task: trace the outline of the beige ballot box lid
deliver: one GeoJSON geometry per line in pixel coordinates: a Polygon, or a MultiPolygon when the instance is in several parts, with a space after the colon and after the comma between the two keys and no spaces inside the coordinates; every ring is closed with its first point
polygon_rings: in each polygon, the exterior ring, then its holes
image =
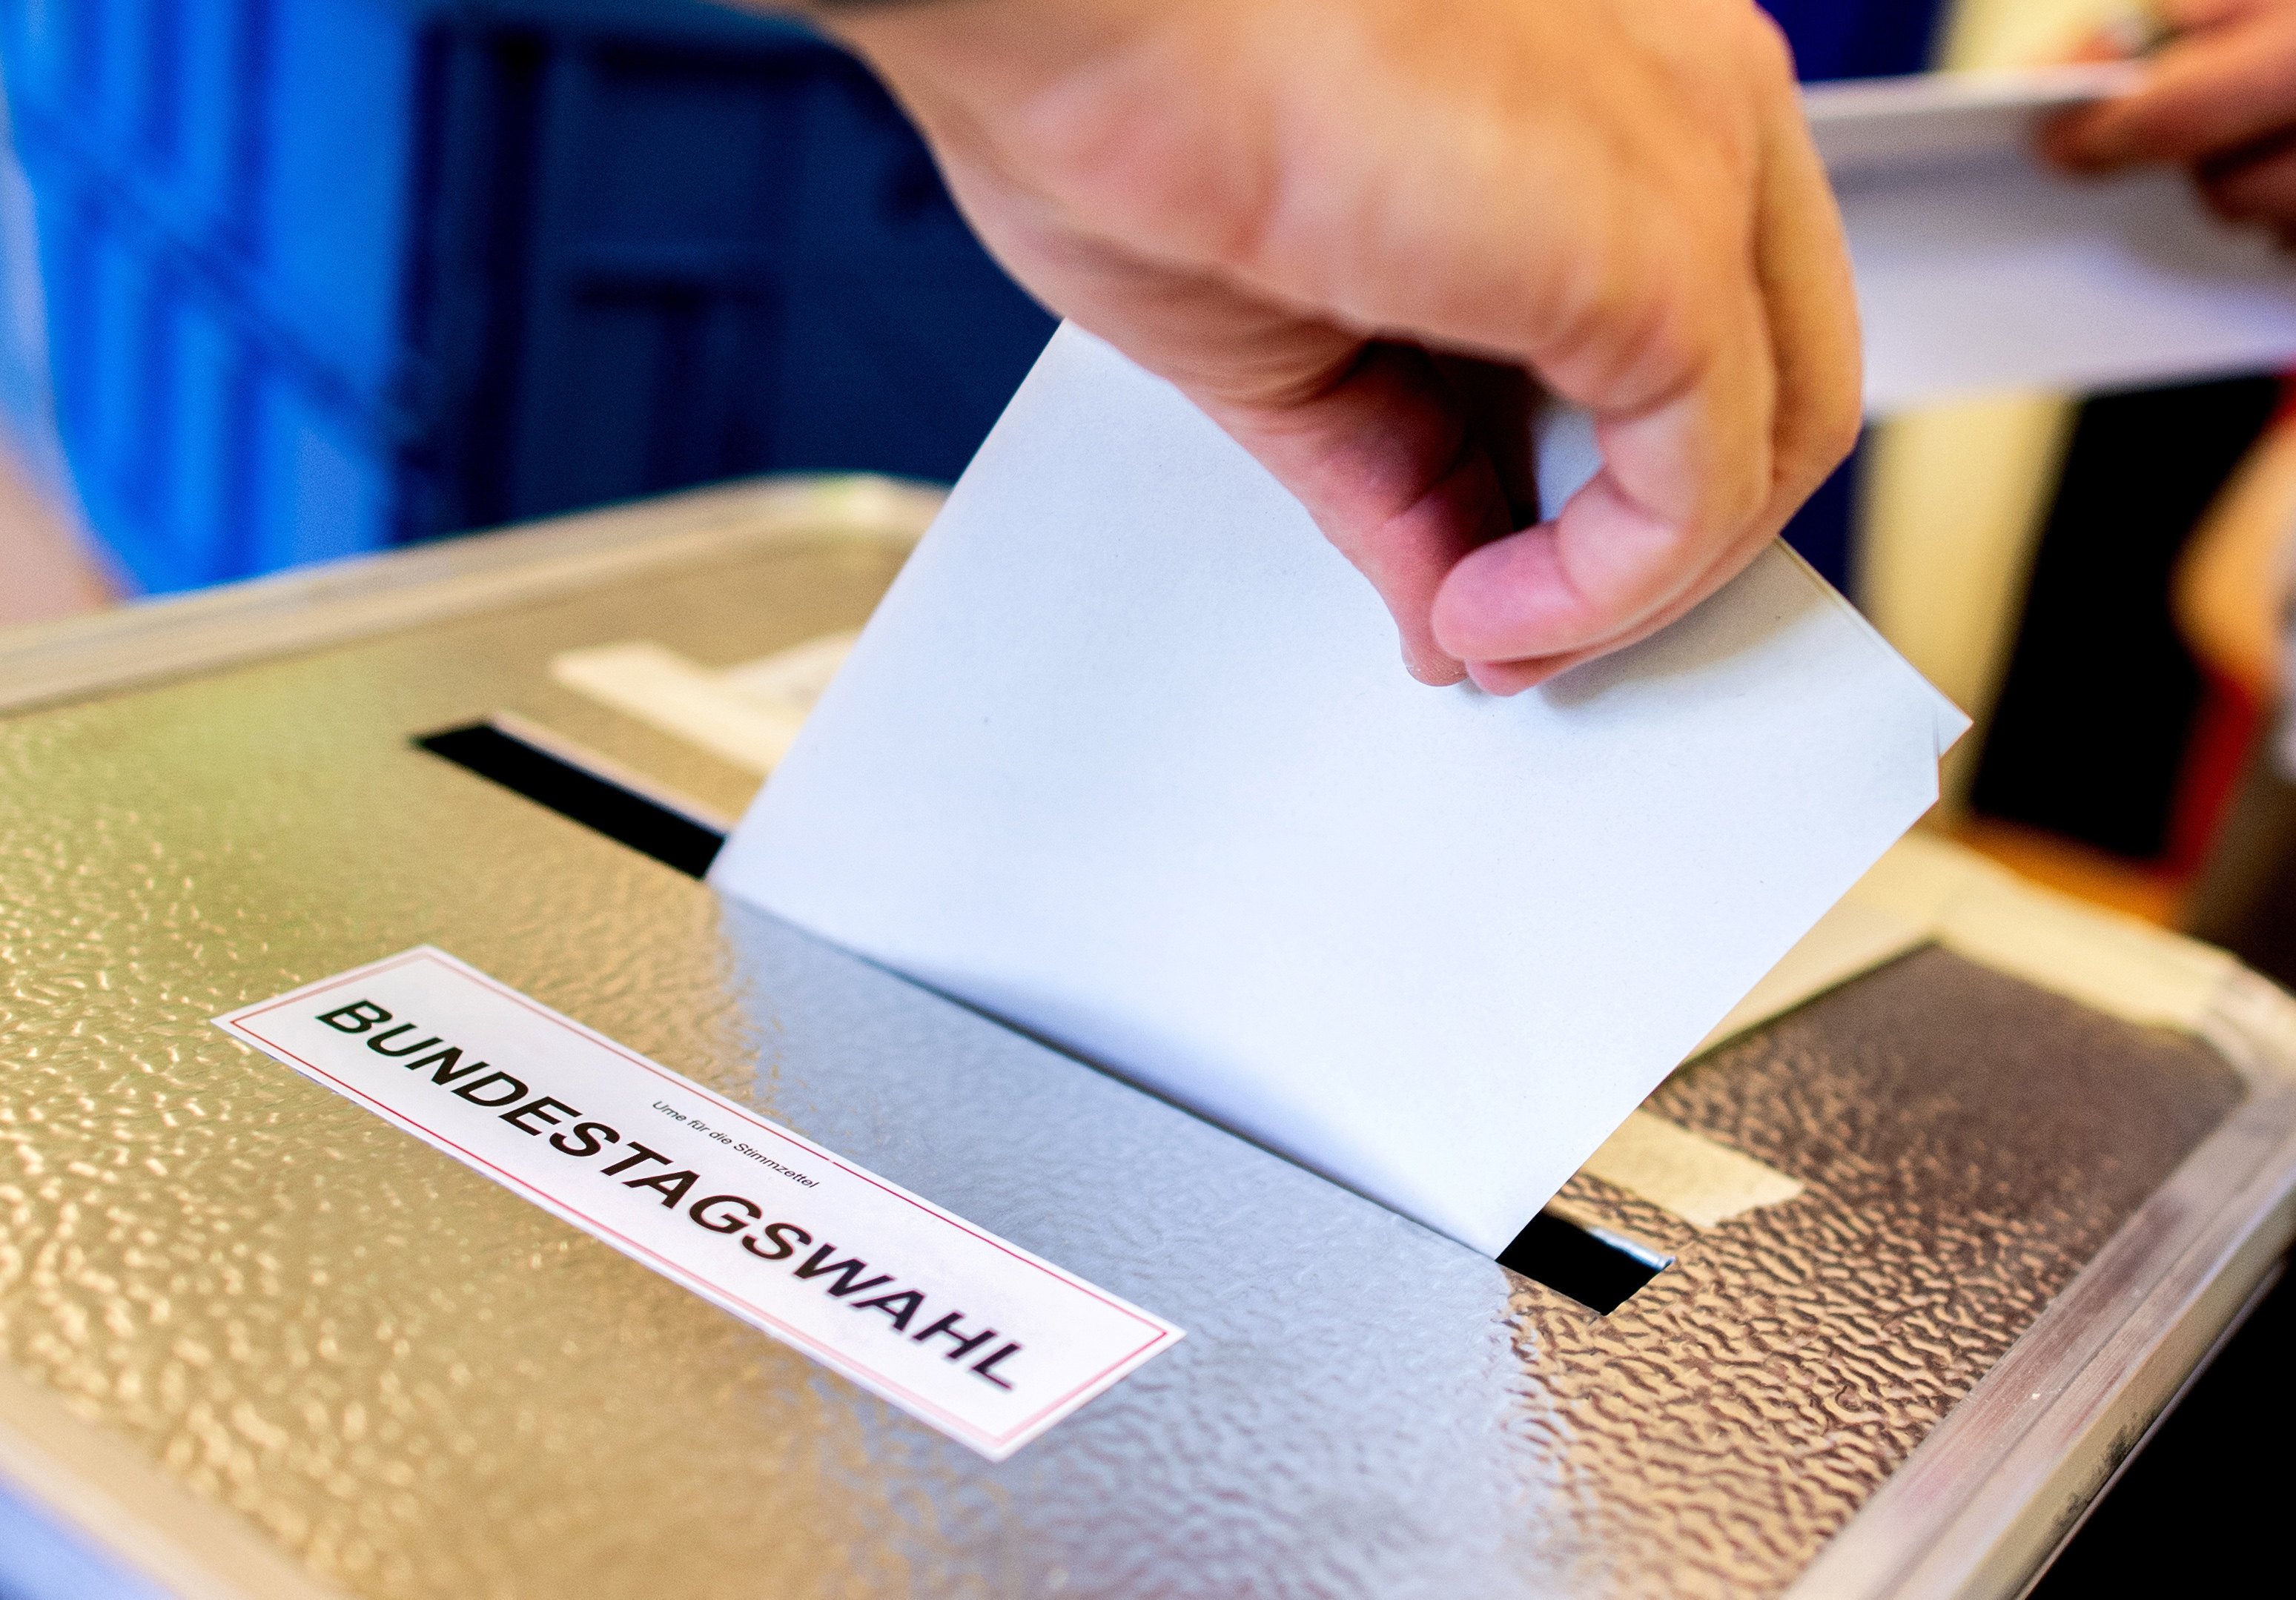
{"type": "MultiPolygon", "coordinates": [[[[1559,1238],[1616,1268],[1604,1284],[1570,1277],[1564,1250],[1518,1274],[1210,1124],[710,891],[695,875],[931,511],[930,495],[843,480],[735,487],[0,638],[0,919],[8,951],[0,1075],[0,1488],[103,1569],[164,1594],[263,1596],[1135,1595],[2012,1596],[2020,1589],[2249,1297],[2288,1241],[2296,1133],[2291,1002],[2210,952],[2057,903],[1938,845],[1894,851],[1710,1046],[1667,1079],[1550,1208],[1559,1238]],[[829,1166],[1181,1333],[996,1460],[891,1366],[775,1301],[825,1238],[774,1261],[766,1211],[828,1193],[829,1166]],[[421,947],[480,974],[583,1048],[529,1053],[483,1010],[412,1013],[429,1106],[480,1115],[451,1048],[595,1115],[562,1077],[585,1050],[655,1073],[659,1155],[609,1180],[720,1254],[690,1258],[455,1128],[300,1068],[214,1023],[421,947]],[[694,1218],[689,1168],[761,1209],[726,1235],[694,1218]]],[[[873,1267],[931,1300],[960,1268],[931,1253],[873,1267]]],[[[411,1077],[406,1062],[352,1042],[359,1072],[411,1077]]],[[[516,1138],[584,1140],[546,1106],[516,1138]]],[[[842,1313],[893,1338],[899,1302],[865,1309],[842,1313]]]]}

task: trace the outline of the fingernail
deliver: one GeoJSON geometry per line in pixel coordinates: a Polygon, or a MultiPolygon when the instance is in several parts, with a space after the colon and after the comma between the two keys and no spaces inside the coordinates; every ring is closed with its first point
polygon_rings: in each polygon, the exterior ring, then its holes
{"type": "Polygon", "coordinates": [[[1463,681],[1467,676],[1467,669],[1463,663],[1444,655],[1419,660],[1407,650],[1403,652],[1404,663],[1409,675],[1420,683],[1431,686],[1448,686],[1463,681]]]}

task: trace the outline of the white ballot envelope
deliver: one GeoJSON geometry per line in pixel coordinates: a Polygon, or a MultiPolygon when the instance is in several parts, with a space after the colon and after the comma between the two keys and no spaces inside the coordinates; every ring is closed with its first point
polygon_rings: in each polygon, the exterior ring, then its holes
{"type": "Polygon", "coordinates": [[[2046,114],[2130,87],[2137,67],[2117,63],[2004,73],[1948,74],[1811,86],[1804,103],[1843,212],[1865,329],[1867,412],[1876,416],[1970,394],[2022,389],[2095,390],[2271,369],[2296,361],[2296,268],[2260,231],[2232,227],[2210,214],[2180,172],[2152,168],[2103,176],[2070,176],[2046,167],[2034,153],[2034,137],[2046,114]]]}
{"type": "Polygon", "coordinates": [[[1935,798],[1938,756],[1967,723],[1792,554],[1775,545],[1726,589],[1651,640],[1513,699],[1411,681],[1382,604],[1285,490],[1176,390],[1075,328],[1062,328],[1028,378],[715,866],[712,882],[743,899],[1144,1086],[1479,1250],[1496,1255],[1605,1137],[1935,798]]]}

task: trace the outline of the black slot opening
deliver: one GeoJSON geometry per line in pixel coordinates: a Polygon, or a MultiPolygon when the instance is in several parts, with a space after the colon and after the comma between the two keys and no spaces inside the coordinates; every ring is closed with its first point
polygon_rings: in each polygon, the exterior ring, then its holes
{"type": "Polygon", "coordinates": [[[676,810],[575,765],[489,724],[480,723],[421,736],[414,742],[420,747],[694,878],[703,877],[724,842],[724,834],[676,810]]]}
{"type": "Polygon", "coordinates": [[[1673,1259],[1606,1230],[1585,1226],[1551,1211],[1543,1210],[1528,1224],[1498,1258],[1500,1264],[1563,1294],[1602,1315],[1608,1315],[1671,1264],[1673,1259]]]}

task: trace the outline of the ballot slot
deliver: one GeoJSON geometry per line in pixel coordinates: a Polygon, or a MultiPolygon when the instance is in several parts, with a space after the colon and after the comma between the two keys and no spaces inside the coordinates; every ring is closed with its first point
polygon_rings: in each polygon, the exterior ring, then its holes
{"type": "Polygon", "coordinates": [[[1676,1258],[1552,1204],[1536,1215],[1498,1257],[1500,1264],[1575,1301],[1601,1315],[1609,1315],[1674,1263],[1676,1258]]]}
{"type": "Polygon", "coordinates": [[[631,775],[521,719],[500,714],[488,720],[415,736],[414,745],[698,880],[706,874],[724,843],[726,830],[720,822],[665,796],[648,792],[631,775]]]}
{"type": "MultiPolygon", "coordinates": [[[[725,841],[723,822],[659,792],[605,759],[512,715],[499,713],[487,720],[415,736],[413,744],[689,875],[702,878],[725,841]]],[[[1551,1205],[1535,1216],[1498,1258],[1501,1264],[1607,1317],[1674,1262],[1675,1258],[1571,1212],[1569,1207],[1551,1205]]]]}
{"type": "MultiPolygon", "coordinates": [[[[691,876],[704,877],[726,837],[724,826],[666,796],[646,793],[642,782],[596,755],[508,713],[416,737],[412,743],[691,876]]],[[[1676,1259],[1556,1205],[1538,1212],[1498,1258],[1501,1264],[1603,1315],[1611,1314],[1676,1259]]]]}

